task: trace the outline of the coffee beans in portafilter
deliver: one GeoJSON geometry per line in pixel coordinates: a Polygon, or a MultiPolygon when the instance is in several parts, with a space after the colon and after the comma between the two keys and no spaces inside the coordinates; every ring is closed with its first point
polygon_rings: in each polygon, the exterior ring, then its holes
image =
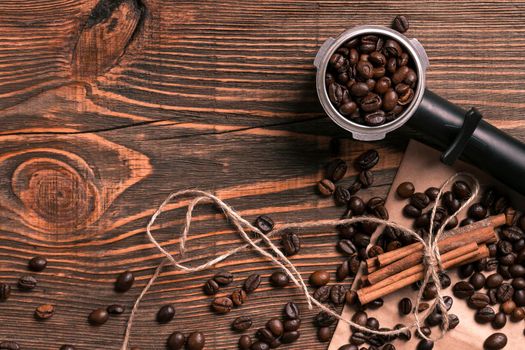
{"type": "MultiPolygon", "coordinates": [[[[343,44],[329,59],[326,76],[326,87],[330,101],[333,105],[343,116],[356,123],[371,126],[378,126],[395,120],[415,98],[415,89],[418,79],[412,58],[397,41],[386,36],[368,34],[351,39],[343,44]]],[[[409,28],[405,17],[397,17],[394,22],[396,29],[401,30],[409,28]]]]}

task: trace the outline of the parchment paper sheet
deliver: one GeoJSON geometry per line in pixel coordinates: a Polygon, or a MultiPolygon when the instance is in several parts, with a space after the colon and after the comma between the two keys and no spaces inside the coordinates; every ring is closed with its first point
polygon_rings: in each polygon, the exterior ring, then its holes
{"type": "MultiPolygon", "coordinates": [[[[389,212],[390,220],[409,226],[411,222],[402,216],[402,209],[407,200],[402,200],[394,193],[399,183],[406,181],[413,182],[417,191],[422,191],[431,186],[439,187],[452,175],[458,171],[467,171],[477,176],[482,184],[495,184],[511,196],[514,204],[522,208],[525,201],[515,193],[507,189],[483,173],[463,163],[458,162],[454,167],[446,166],[439,161],[440,153],[434,149],[412,140],[407,149],[386,201],[386,206],[389,212]]],[[[506,350],[525,350],[525,337],[523,333],[525,326],[525,322],[513,323],[509,319],[506,326],[502,330],[496,331],[488,324],[483,325],[477,324],[474,320],[475,311],[468,307],[465,300],[456,299],[453,295],[451,289],[457,280],[456,269],[452,269],[448,272],[452,280],[452,286],[445,290],[443,295],[448,295],[454,298],[454,303],[450,312],[459,315],[460,323],[457,328],[447,333],[445,337],[436,343],[434,347],[435,350],[444,350],[483,349],[483,341],[494,332],[504,332],[509,340],[506,350]]],[[[377,310],[367,310],[368,315],[376,317],[380,321],[381,327],[392,327],[399,323],[409,324],[413,322],[413,315],[399,316],[397,306],[399,300],[403,297],[410,297],[414,303],[416,294],[411,287],[407,287],[384,298],[384,306],[377,310]]],[[[347,344],[351,333],[347,323],[339,322],[328,350],[337,350],[340,346],[347,344]]],[[[393,343],[397,349],[416,349],[418,338],[413,337],[409,343],[397,340],[393,343]]],[[[341,314],[346,318],[350,318],[356,310],[346,306],[341,314]]],[[[433,335],[439,335],[439,327],[432,327],[433,335]]],[[[461,212],[460,219],[464,218],[465,214],[461,212]]],[[[375,235],[379,234],[381,230],[377,230],[375,235]]]]}

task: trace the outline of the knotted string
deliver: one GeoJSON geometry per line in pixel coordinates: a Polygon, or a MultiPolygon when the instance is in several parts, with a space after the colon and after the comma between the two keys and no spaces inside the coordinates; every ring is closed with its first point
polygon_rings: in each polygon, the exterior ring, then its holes
{"type": "Polygon", "coordinates": [[[439,251],[437,243],[442,235],[448,222],[475,199],[479,191],[479,184],[475,177],[467,173],[457,173],[448,179],[441,187],[433,207],[430,222],[430,230],[426,240],[412,230],[396,223],[374,217],[363,216],[336,220],[322,220],[283,224],[266,234],[246,220],[237,212],[219,198],[210,193],[193,189],[180,191],[172,193],[165,199],[151,218],[146,228],[146,233],[149,240],[165,257],[157,267],[150,279],[134,303],[126,328],[121,350],[127,350],[130,336],[134,320],[139,308],[140,303],[167,264],[188,273],[205,270],[235,254],[250,247],[279,266],[295,285],[301,288],[310,309],[315,305],[322,310],[343,322],[364,333],[388,336],[396,335],[407,332],[416,327],[419,333],[424,339],[431,340],[421,332],[421,322],[417,311],[421,301],[425,288],[430,281],[435,282],[437,289],[437,297],[425,317],[437,306],[443,317],[441,334],[436,340],[444,336],[449,327],[448,312],[442,296],[440,292],[442,288],[438,274],[443,270],[439,251]],[[424,246],[424,255],[425,275],[417,296],[416,304],[413,313],[415,320],[413,324],[390,331],[380,331],[367,328],[341,316],[311,296],[304,280],[293,264],[269,238],[286,230],[291,229],[330,227],[352,224],[366,222],[385,225],[408,234],[424,246]],[[228,251],[200,265],[192,267],[184,265],[179,262],[186,252],[186,244],[195,207],[202,202],[211,203],[222,210],[223,214],[235,227],[237,231],[246,243],[228,251]],[[160,245],[151,232],[153,225],[168,203],[177,198],[190,196],[196,197],[189,203],[179,243],[179,255],[178,259],[160,245]],[[461,177],[470,178],[473,188],[471,196],[457,211],[447,218],[434,235],[434,224],[437,207],[443,194],[451,183],[461,177]],[[263,242],[270,249],[271,253],[262,248],[259,244],[263,242]],[[247,231],[255,233],[257,238],[251,238],[247,231]]]}

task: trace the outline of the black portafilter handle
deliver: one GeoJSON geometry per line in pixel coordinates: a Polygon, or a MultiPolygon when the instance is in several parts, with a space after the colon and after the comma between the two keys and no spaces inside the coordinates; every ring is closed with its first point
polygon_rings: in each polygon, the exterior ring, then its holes
{"type": "Polygon", "coordinates": [[[459,157],[491,175],[519,193],[525,196],[525,144],[481,119],[481,114],[474,108],[467,111],[437,95],[429,90],[425,90],[423,98],[416,112],[406,124],[423,135],[423,142],[432,144],[444,152],[441,160],[446,164],[452,165],[459,157]]]}

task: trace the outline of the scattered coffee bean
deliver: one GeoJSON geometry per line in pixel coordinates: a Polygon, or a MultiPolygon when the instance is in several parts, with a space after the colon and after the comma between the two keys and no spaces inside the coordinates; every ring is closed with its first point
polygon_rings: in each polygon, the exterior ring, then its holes
{"type": "Polygon", "coordinates": [[[521,307],[517,307],[517,308],[513,310],[512,314],[510,316],[511,321],[515,322],[519,322],[525,319],[525,309],[524,309],[521,307]]]}
{"type": "Polygon", "coordinates": [[[491,307],[487,306],[477,310],[475,316],[475,320],[479,323],[487,323],[492,322],[495,318],[496,314],[494,310],[491,307]]]}
{"type": "Polygon", "coordinates": [[[269,216],[265,215],[262,215],[257,217],[254,223],[257,228],[262,232],[266,234],[270,232],[274,227],[274,222],[269,216]]]}
{"type": "Polygon", "coordinates": [[[189,350],[201,350],[204,348],[205,344],[205,338],[203,333],[199,332],[194,332],[190,334],[189,335],[186,342],[186,348],[189,350]]]}
{"type": "Polygon", "coordinates": [[[288,331],[290,332],[285,332],[281,338],[281,342],[284,344],[287,344],[292,343],[298,340],[300,336],[300,333],[297,331],[288,331]]]}
{"type": "Polygon", "coordinates": [[[168,304],[161,307],[158,311],[156,317],[157,322],[162,323],[162,324],[170,322],[174,317],[176,312],[174,307],[172,305],[168,304]]]}
{"type": "Polygon", "coordinates": [[[269,350],[270,348],[268,344],[260,341],[257,341],[253,343],[250,348],[252,350],[269,350]]]}
{"type": "Polygon", "coordinates": [[[406,205],[403,209],[403,213],[406,217],[411,218],[419,218],[417,217],[421,216],[421,210],[410,204],[408,205],[406,205]]]}
{"type": "Polygon", "coordinates": [[[328,179],[324,179],[318,182],[317,188],[320,194],[324,196],[330,196],[335,193],[335,189],[336,187],[334,183],[328,179]]]}
{"type": "Polygon", "coordinates": [[[60,350],[76,350],[76,349],[73,345],[65,344],[66,345],[62,345],[60,348],[60,350]]]}
{"type": "Polygon", "coordinates": [[[218,292],[220,288],[218,284],[215,280],[211,279],[209,279],[205,284],[203,287],[205,294],[210,295],[214,295],[218,292]]]}
{"type": "Polygon", "coordinates": [[[101,325],[107,322],[109,315],[106,309],[104,308],[100,308],[91,312],[88,318],[89,323],[93,325],[101,325]]]}
{"type": "Polygon", "coordinates": [[[44,257],[40,256],[36,256],[29,260],[28,266],[30,270],[37,272],[41,272],[42,271],[46,268],[47,264],[47,260],[44,257]]]}
{"type": "Polygon", "coordinates": [[[18,283],[18,288],[23,291],[30,291],[34,289],[37,285],[37,281],[36,278],[30,275],[24,275],[19,278],[18,283]]]}
{"type": "Polygon", "coordinates": [[[453,288],[453,293],[457,298],[462,299],[466,299],[473,295],[475,291],[474,292],[474,288],[470,283],[463,281],[459,281],[461,282],[456,283],[453,288]]]}
{"type": "Polygon", "coordinates": [[[231,324],[233,330],[241,332],[251,328],[253,322],[251,318],[247,316],[240,316],[235,319],[232,323],[232,326],[231,324]]]}
{"type": "Polygon", "coordinates": [[[525,306],[525,290],[521,289],[522,290],[515,290],[513,297],[513,299],[515,302],[517,306],[525,306]]]}
{"type": "Polygon", "coordinates": [[[363,188],[367,188],[373,185],[374,179],[373,173],[370,171],[361,171],[359,175],[359,180],[361,183],[363,188]]]}
{"type": "Polygon", "coordinates": [[[336,320],[336,318],[332,315],[327,312],[323,311],[320,311],[314,318],[314,324],[318,327],[327,327],[333,324],[336,320]]]}
{"type": "Polygon", "coordinates": [[[243,288],[248,294],[253,292],[259,287],[261,280],[261,279],[260,275],[256,274],[252,274],[244,281],[243,288]]]}
{"type": "Polygon", "coordinates": [[[122,293],[127,291],[131,288],[133,284],[135,279],[133,273],[130,271],[125,271],[118,276],[115,282],[115,290],[122,293]]]}
{"type": "Polygon", "coordinates": [[[284,316],[288,319],[292,320],[299,319],[300,315],[300,312],[298,307],[295,303],[291,302],[290,302],[286,304],[284,308],[284,316]]]}
{"type": "Polygon", "coordinates": [[[449,330],[451,330],[455,328],[459,325],[460,321],[458,316],[454,314],[450,314],[448,315],[449,325],[449,330]]]}
{"type": "Polygon", "coordinates": [[[464,264],[466,265],[461,265],[458,269],[458,274],[460,277],[461,278],[465,279],[470,277],[474,272],[474,265],[472,264],[464,264]]]}
{"type": "Polygon", "coordinates": [[[11,288],[8,284],[4,283],[0,283],[0,302],[4,302],[8,300],[11,294],[11,288]]]}
{"type": "Polygon", "coordinates": [[[517,306],[515,302],[512,300],[507,300],[500,305],[500,311],[507,315],[510,315],[515,310],[517,306]]]}
{"type": "Polygon", "coordinates": [[[491,335],[483,342],[484,349],[491,350],[498,350],[504,348],[507,344],[507,337],[505,334],[501,333],[495,333],[491,335]]]}
{"type": "Polygon", "coordinates": [[[296,254],[300,251],[301,244],[299,236],[294,232],[292,231],[286,231],[282,234],[281,239],[281,243],[283,251],[283,253],[287,256],[292,256],[296,254]]]}
{"type": "Polygon", "coordinates": [[[247,335],[242,335],[239,339],[238,345],[240,350],[250,350],[252,343],[252,342],[251,338],[247,335]]]}
{"type": "Polygon", "coordinates": [[[313,294],[314,299],[322,303],[327,302],[330,297],[331,286],[324,285],[316,289],[313,294]]]}
{"type": "Polygon", "coordinates": [[[495,329],[499,329],[503,328],[506,324],[507,320],[506,314],[502,312],[498,312],[500,313],[497,313],[491,323],[492,327],[495,329]]]}
{"type": "Polygon", "coordinates": [[[44,304],[37,307],[34,314],[36,319],[41,320],[45,320],[51,318],[54,314],[55,309],[53,305],[49,304],[44,304]]]}
{"type": "Polygon", "coordinates": [[[345,294],[345,300],[346,304],[350,305],[354,305],[356,303],[357,299],[357,292],[354,290],[348,290],[345,294]]]}
{"type": "Polygon", "coordinates": [[[468,306],[475,309],[481,309],[485,307],[489,304],[490,300],[489,296],[484,293],[476,292],[468,298],[468,306]]]}
{"type": "Polygon", "coordinates": [[[279,319],[278,318],[274,318],[269,320],[266,324],[266,328],[270,331],[275,338],[277,338],[281,336],[284,332],[284,326],[283,322],[279,319]]]}
{"type": "Polygon", "coordinates": [[[331,338],[331,331],[329,327],[321,327],[318,329],[317,336],[319,341],[322,342],[328,342],[331,338]]]}
{"type": "Polygon", "coordinates": [[[347,164],[344,160],[340,159],[335,159],[328,164],[327,169],[327,178],[333,181],[334,183],[339,181],[344,178],[348,168],[347,164]]]}
{"type": "Polygon", "coordinates": [[[240,306],[244,304],[247,299],[247,295],[245,291],[242,289],[240,288],[232,292],[231,296],[231,300],[235,306],[240,306]]]}
{"type": "Polygon", "coordinates": [[[475,290],[478,290],[484,287],[485,283],[485,276],[481,273],[477,272],[472,275],[469,280],[470,284],[474,287],[475,290]]]}
{"type": "Polygon", "coordinates": [[[351,195],[349,191],[349,190],[342,186],[336,186],[334,194],[334,200],[336,204],[336,205],[341,206],[347,205],[350,199],[351,195]]]}
{"type": "Polygon", "coordinates": [[[402,15],[399,15],[395,17],[392,24],[392,28],[401,33],[402,33],[406,32],[409,28],[409,23],[407,17],[402,15]]]}
{"type": "Polygon", "coordinates": [[[317,270],[310,275],[309,280],[310,284],[315,287],[320,287],[325,285],[329,283],[330,279],[330,274],[328,271],[324,270],[317,270]]]}
{"type": "Polygon", "coordinates": [[[408,298],[402,298],[399,302],[398,307],[399,313],[402,315],[407,315],[411,313],[412,311],[412,303],[410,299],[408,298]]]}
{"type": "Polygon", "coordinates": [[[107,312],[111,315],[118,315],[122,314],[125,310],[125,308],[123,305],[117,304],[112,304],[107,307],[107,312]]]}
{"type": "Polygon", "coordinates": [[[224,271],[223,271],[214,275],[213,279],[221,286],[226,286],[233,282],[234,278],[232,273],[224,271]]]}
{"type": "Polygon", "coordinates": [[[255,335],[259,340],[268,344],[272,343],[275,339],[275,337],[269,329],[265,328],[259,328],[256,333],[255,335]]]}
{"type": "Polygon", "coordinates": [[[402,182],[397,188],[396,193],[402,198],[409,198],[414,194],[415,190],[413,183],[409,182],[402,182]]]}
{"type": "Polygon", "coordinates": [[[357,248],[356,247],[352,241],[348,239],[343,239],[338,242],[337,247],[341,252],[348,256],[351,256],[357,252],[357,248]]]}
{"type": "Polygon", "coordinates": [[[420,313],[428,309],[429,309],[430,305],[428,303],[422,302],[423,303],[419,303],[418,309],[417,312],[420,313]]]}
{"type": "Polygon", "coordinates": [[[280,288],[286,287],[289,283],[290,282],[289,277],[287,274],[281,271],[275,271],[270,277],[270,282],[272,286],[280,288]]]}
{"type": "Polygon", "coordinates": [[[479,203],[476,203],[471,206],[468,210],[468,216],[475,220],[480,220],[486,217],[487,213],[487,212],[486,208],[479,203]]]}
{"type": "Polygon", "coordinates": [[[472,193],[470,187],[466,182],[462,181],[456,181],[452,186],[452,191],[456,198],[460,200],[466,200],[470,197],[472,193]]]}
{"type": "Polygon", "coordinates": [[[3,341],[1,342],[0,343],[0,349],[5,350],[19,350],[21,349],[18,343],[17,343],[13,341],[3,341]]]}
{"type": "Polygon", "coordinates": [[[341,305],[345,303],[346,297],[347,288],[345,286],[341,285],[333,285],[330,289],[330,299],[334,305],[341,305]]]}
{"type": "Polygon", "coordinates": [[[167,342],[167,346],[168,350],[180,350],[184,349],[184,346],[186,342],[186,338],[183,333],[176,331],[175,330],[168,338],[167,342]]]}
{"type": "Polygon", "coordinates": [[[498,287],[496,296],[498,301],[502,303],[508,300],[512,299],[514,293],[514,289],[511,285],[507,283],[504,283],[498,287]]]}
{"type": "Polygon", "coordinates": [[[420,340],[417,346],[416,350],[432,350],[434,346],[434,342],[430,340],[429,340],[424,339],[420,340]]]}
{"type": "Polygon", "coordinates": [[[379,156],[378,152],[374,149],[371,149],[363,153],[356,159],[356,163],[359,169],[364,170],[369,170],[375,166],[378,162],[379,160],[379,156]]]}
{"type": "Polygon", "coordinates": [[[230,312],[233,306],[233,302],[230,298],[226,297],[219,297],[214,299],[211,305],[212,308],[216,313],[221,314],[225,314],[230,312]]]}
{"type": "Polygon", "coordinates": [[[488,288],[497,288],[503,283],[504,279],[499,273],[489,275],[486,279],[485,284],[485,286],[488,288]]]}

